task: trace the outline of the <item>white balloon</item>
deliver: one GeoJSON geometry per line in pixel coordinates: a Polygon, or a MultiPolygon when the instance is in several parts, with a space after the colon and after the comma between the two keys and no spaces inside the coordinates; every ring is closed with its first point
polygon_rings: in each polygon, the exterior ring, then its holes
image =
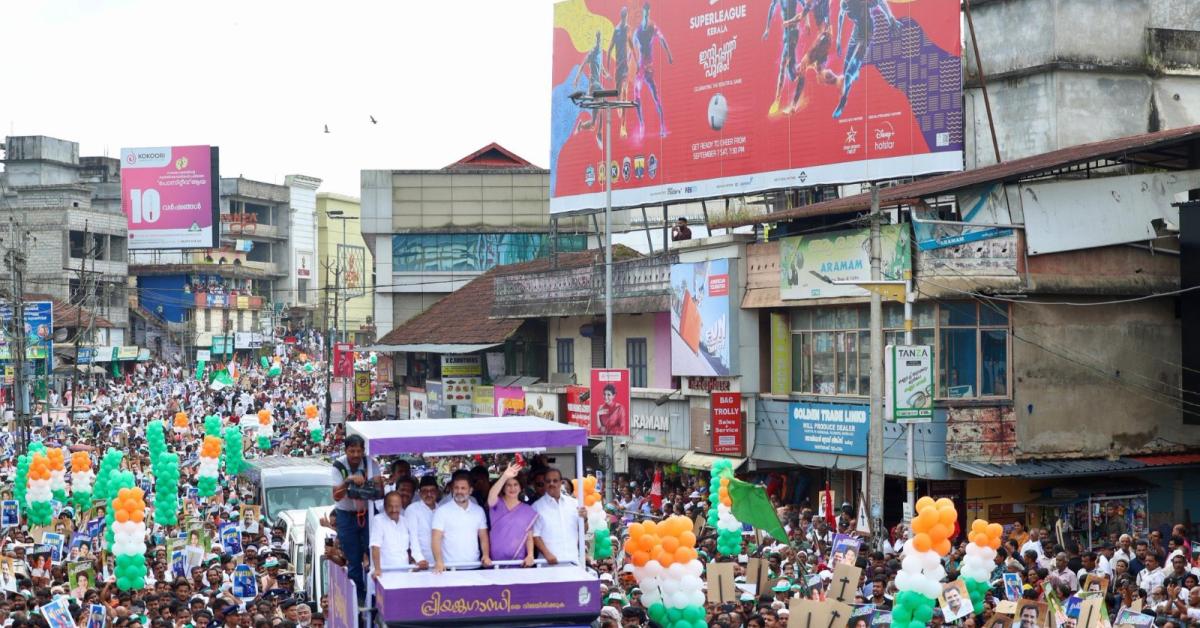
{"type": "Polygon", "coordinates": [[[689,574],[684,576],[681,581],[683,590],[688,591],[696,591],[702,589],[704,583],[699,576],[689,574]]]}
{"type": "Polygon", "coordinates": [[[669,598],[670,596],[679,591],[680,583],[678,580],[672,579],[666,579],[661,582],[660,587],[664,596],[669,598]]]}
{"type": "Polygon", "coordinates": [[[664,570],[661,564],[655,560],[648,560],[643,568],[647,576],[652,577],[661,577],[664,570]]]}
{"type": "Polygon", "coordinates": [[[681,580],[687,573],[685,566],[680,563],[673,563],[667,570],[669,577],[675,580],[681,580]]]}
{"type": "Polygon", "coordinates": [[[686,567],[689,574],[699,577],[703,574],[703,566],[699,560],[693,559],[687,563],[686,567]]]}
{"type": "Polygon", "coordinates": [[[677,608],[683,608],[687,606],[690,597],[686,592],[678,591],[667,597],[671,603],[667,606],[677,608]]]}
{"type": "Polygon", "coordinates": [[[704,591],[694,591],[689,594],[688,606],[703,606],[706,602],[706,597],[704,591]]]}

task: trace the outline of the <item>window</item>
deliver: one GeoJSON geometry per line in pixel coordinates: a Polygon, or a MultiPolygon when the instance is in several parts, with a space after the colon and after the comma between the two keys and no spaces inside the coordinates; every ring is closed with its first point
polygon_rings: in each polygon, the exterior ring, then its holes
{"type": "Polygon", "coordinates": [[[630,386],[644,388],[647,386],[647,342],[645,338],[628,338],[626,348],[626,357],[627,367],[630,372],[630,386]]]}
{"type": "Polygon", "coordinates": [[[297,279],[297,303],[302,304],[307,304],[309,295],[309,279],[297,279]]]}
{"type": "MultiPolygon", "coordinates": [[[[971,302],[919,303],[913,307],[914,344],[933,346],[938,373],[935,394],[938,398],[1004,397],[1009,396],[1008,379],[1009,320],[1007,307],[971,302]]],[[[838,307],[806,308],[791,312],[792,346],[792,391],[803,394],[865,396],[870,394],[870,356],[869,305],[838,307]]],[[[887,302],[883,308],[884,344],[904,344],[903,305],[887,302]]]]}
{"type": "Polygon", "coordinates": [[[560,338],[556,340],[556,373],[569,374],[574,374],[574,340],[570,338],[560,338]]]}

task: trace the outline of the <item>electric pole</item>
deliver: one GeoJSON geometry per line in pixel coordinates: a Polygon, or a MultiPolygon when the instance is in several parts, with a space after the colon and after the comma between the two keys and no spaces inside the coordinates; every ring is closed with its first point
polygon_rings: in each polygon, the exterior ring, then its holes
{"type": "Polygon", "coordinates": [[[10,216],[9,225],[9,239],[5,262],[10,273],[12,301],[11,338],[14,342],[10,350],[10,361],[14,363],[14,375],[13,396],[14,418],[17,434],[18,453],[27,451],[29,440],[29,401],[25,368],[26,338],[24,320],[24,286],[25,254],[17,247],[16,226],[10,216]]]}
{"type": "Polygon", "coordinates": [[[91,275],[87,272],[87,260],[92,258],[92,270],[95,271],[95,248],[92,243],[89,227],[89,223],[85,220],[84,239],[84,257],[81,261],[79,273],[79,281],[81,292],[77,313],[77,327],[74,342],[74,362],[70,387],[71,399],[68,421],[73,421],[76,402],[79,367],[80,342],[85,333],[90,337],[94,317],[88,307],[94,287],[89,286],[91,275]],[[88,320],[86,331],[83,327],[82,320],[83,312],[88,312],[88,320]]]}
{"type": "MultiPolygon", "coordinates": [[[[870,290],[870,404],[866,493],[869,513],[859,513],[859,517],[866,516],[871,523],[872,533],[877,539],[882,532],[878,524],[883,512],[884,474],[883,435],[884,428],[883,395],[883,358],[882,297],[878,290],[870,290]]],[[[881,281],[881,216],[878,187],[871,183],[870,242],[870,262],[871,282],[881,281]]]]}

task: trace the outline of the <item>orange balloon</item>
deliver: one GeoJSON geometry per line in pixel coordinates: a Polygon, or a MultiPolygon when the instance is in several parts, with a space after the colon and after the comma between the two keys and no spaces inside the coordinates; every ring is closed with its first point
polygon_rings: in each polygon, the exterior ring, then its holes
{"type": "Polygon", "coordinates": [[[994,550],[1000,549],[1001,541],[999,538],[994,537],[990,538],[987,544],[990,547],[994,550]]]}
{"type": "Polygon", "coordinates": [[[933,549],[941,556],[945,556],[949,554],[952,548],[950,541],[947,539],[943,539],[935,545],[933,549]]]}
{"type": "Polygon", "coordinates": [[[645,551],[652,551],[658,544],[658,538],[652,534],[643,534],[638,540],[638,547],[645,551]]]}
{"type": "Polygon", "coordinates": [[[722,477],[720,480],[720,487],[723,488],[727,488],[731,480],[727,477],[722,477]]]}
{"type": "Polygon", "coordinates": [[[953,501],[949,498],[943,497],[936,500],[935,504],[939,510],[947,508],[953,509],[954,507],[953,501]]]}
{"type": "Polygon", "coordinates": [[[657,528],[657,522],[650,520],[643,522],[643,529],[645,533],[650,534],[656,534],[657,528]]]}
{"type": "Polygon", "coordinates": [[[634,539],[642,536],[644,530],[641,522],[633,522],[628,528],[630,539],[634,539]]]}
{"type": "Polygon", "coordinates": [[[934,499],[928,496],[923,497],[919,498],[915,505],[917,512],[919,512],[930,506],[936,505],[934,499]]]}
{"type": "Polygon", "coordinates": [[[943,509],[939,511],[939,519],[941,524],[952,527],[957,518],[957,513],[952,509],[943,509]]]}
{"type": "Polygon", "coordinates": [[[928,534],[922,533],[917,533],[913,539],[913,545],[915,550],[919,552],[926,552],[930,550],[932,546],[931,540],[928,534]]]}
{"type": "Polygon", "coordinates": [[[144,500],[145,495],[143,489],[139,487],[135,487],[128,489],[133,499],[140,501],[144,500]]]}
{"type": "Polygon", "coordinates": [[[114,517],[117,522],[124,523],[130,521],[129,511],[122,509],[117,509],[114,513],[114,517]]]}
{"type": "Polygon", "coordinates": [[[650,560],[649,553],[644,551],[638,550],[632,554],[632,560],[633,564],[637,567],[642,567],[650,560]]]}
{"type": "Polygon", "coordinates": [[[140,523],[144,521],[144,514],[145,514],[143,509],[135,509],[130,512],[130,519],[136,523],[140,523]]]}
{"type": "Polygon", "coordinates": [[[664,551],[668,553],[674,554],[675,550],[680,547],[678,539],[673,536],[665,536],[660,539],[660,544],[664,551]]]}
{"type": "Polygon", "coordinates": [[[719,497],[722,501],[729,497],[728,490],[724,487],[720,488],[718,493],[719,497]]]}
{"type": "Polygon", "coordinates": [[[940,540],[947,539],[952,530],[943,524],[939,523],[933,526],[929,529],[928,533],[935,544],[940,540]]]}
{"type": "Polygon", "coordinates": [[[696,557],[696,551],[690,547],[680,546],[676,550],[673,556],[675,562],[686,564],[695,559],[696,557]]]}
{"type": "Polygon", "coordinates": [[[728,507],[732,507],[732,503],[731,499],[727,496],[721,498],[720,503],[728,507]]]}
{"type": "Polygon", "coordinates": [[[976,519],[972,522],[971,529],[972,532],[986,533],[988,527],[988,523],[984,520],[980,519],[976,519]]]}
{"type": "Polygon", "coordinates": [[[1003,532],[1003,526],[998,523],[989,523],[987,527],[987,531],[990,537],[994,539],[998,539],[1002,536],[1003,532]]]}
{"type": "Polygon", "coordinates": [[[694,548],[697,540],[695,534],[690,530],[684,530],[679,536],[680,545],[685,547],[694,548]]]}
{"type": "Polygon", "coordinates": [[[656,559],[663,567],[668,567],[675,562],[674,555],[666,552],[661,547],[657,547],[656,559]]]}

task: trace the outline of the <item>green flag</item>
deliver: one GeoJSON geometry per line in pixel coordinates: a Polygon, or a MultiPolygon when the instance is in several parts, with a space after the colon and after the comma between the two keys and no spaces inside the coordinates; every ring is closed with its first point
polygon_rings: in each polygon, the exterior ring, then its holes
{"type": "Polygon", "coordinates": [[[788,538],[780,522],[776,511],[769,499],[763,486],[751,484],[731,477],[727,489],[732,503],[731,512],[738,520],[768,533],[781,543],[788,543],[788,538]]]}
{"type": "Polygon", "coordinates": [[[198,381],[203,381],[206,365],[206,361],[200,359],[197,363],[195,374],[195,379],[198,381]]]}

